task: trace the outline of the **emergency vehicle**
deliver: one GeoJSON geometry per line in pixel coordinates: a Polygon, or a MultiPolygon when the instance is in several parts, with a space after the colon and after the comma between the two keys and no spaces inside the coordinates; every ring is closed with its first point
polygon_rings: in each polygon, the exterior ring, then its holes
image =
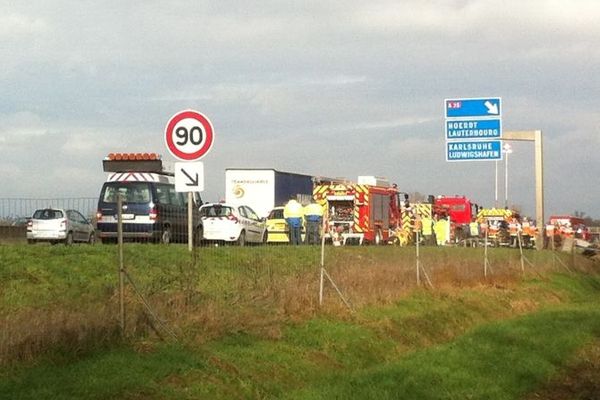
{"type": "MultiPolygon", "coordinates": [[[[487,235],[492,244],[496,246],[506,246],[510,244],[510,236],[508,230],[508,221],[513,217],[513,211],[508,209],[500,208],[480,208],[477,214],[477,222],[485,225],[487,231],[487,235]]],[[[485,236],[485,232],[483,229],[481,236],[485,236]]]]}
{"type": "Polygon", "coordinates": [[[469,236],[469,225],[475,218],[476,208],[466,196],[447,196],[439,195],[434,200],[434,213],[436,213],[449,216],[451,224],[451,241],[458,241],[464,239],[469,236]]]}
{"type": "Polygon", "coordinates": [[[414,224],[413,220],[417,215],[422,219],[426,218],[431,219],[436,216],[440,219],[449,219],[450,223],[448,235],[448,239],[450,243],[454,243],[464,239],[469,236],[470,230],[469,224],[475,220],[474,215],[477,207],[469,199],[464,196],[446,196],[442,195],[436,196],[430,195],[427,203],[411,203],[406,205],[402,211],[403,222],[402,225],[405,230],[412,230],[414,224]]]}
{"type": "Polygon", "coordinates": [[[401,222],[401,216],[398,189],[394,186],[390,186],[386,180],[370,176],[360,176],[357,183],[340,180],[325,180],[317,181],[313,191],[313,196],[316,202],[322,205],[326,211],[325,217],[330,236],[335,244],[345,243],[349,239],[358,240],[362,245],[363,241],[379,245],[387,242],[401,222]]]}
{"type": "MultiPolygon", "coordinates": [[[[154,153],[110,153],[103,161],[103,170],[109,173],[100,193],[97,211],[97,227],[100,238],[106,242],[117,241],[117,200],[120,195],[122,202],[123,238],[127,240],[142,240],[159,241],[166,244],[172,241],[187,241],[188,232],[187,197],[185,193],[175,192],[174,174],[165,170],[160,156],[154,153]]],[[[202,227],[198,209],[202,202],[198,193],[194,193],[194,231],[198,238],[202,239],[202,227]]]]}

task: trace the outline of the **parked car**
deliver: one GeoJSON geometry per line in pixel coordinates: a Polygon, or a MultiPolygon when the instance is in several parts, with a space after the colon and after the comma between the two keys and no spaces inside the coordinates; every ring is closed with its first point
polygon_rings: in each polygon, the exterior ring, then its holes
{"type": "Polygon", "coordinates": [[[289,230],[286,222],[283,216],[283,211],[284,207],[275,207],[271,211],[267,217],[266,224],[268,233],[268,237],[267,242],[272,243],[285,243],[289,242],[288,232],[289,230]]]}
{"type": "Polygon", "coordinates": [[[264,218],[259,218],[255,212],[249,207],[244,205],[236,206],[224,203],[208,203],[199,208],[203,227],[203,241],[235,242],[242,247],[248,242],[253,243],[266,243],[267,239],[267,232],[264,218]]]}
{"type": "Polygon", "coordinates": [[[94,226],[79,212],[75,210],[71,210],[48,208],[36,210],[27,225],[27,237],[28,243],[32,244],[42,240],[54,244],[63,242],[67,245],[71,245],[75,242],[84,242],[94,244],[96,236],[94,226]]]}
{"type": "MultiPolygon", "coordinates": [[[[266,223],[268,234],[267,243],[289,243],[289,229],[283,215],[284,206],[280,206],[272,209],[268,216],[267,215],[266,223]]],[[[304,224],[301,228],[301,240],[304,241],[305,233],[305,229],[304,224]]]]}
{"type": "MultiPolygon", "coordinates": [[[[110,181],[104,183],[99,197],[97,217],[97,224],[100,238],[105,242],[116,241],[118,236],[117,217],[117,196],[122,195],[123,236],[125,240],[147,240],[159,242],[166,244],[177,241],[184,242],[188,240],[188,221],[187,198],[186,193],[176,192],[173,177],[154,173],[115,173],[109,177],[110,181]]],[[[199,216],[196,211],[193,216],[195,233],[200,233],[199,216]]],[[[202,205],[201,198],[196,194],[194,200],[194,204],[202,205]]]]}

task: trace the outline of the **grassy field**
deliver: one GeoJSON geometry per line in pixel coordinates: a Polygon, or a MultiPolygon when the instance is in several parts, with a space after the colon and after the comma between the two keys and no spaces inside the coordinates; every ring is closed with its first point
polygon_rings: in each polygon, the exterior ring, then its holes
{"type": "Polygon", "coordinates": [[[124,262],[139,291],[178,339],[172,338],[145,310],[130,283],[126,291],[127,329],[122,339],[118,327],[118,259],[116,246],[14,246],[0,246],[0,364],[0,391],[8,398],[127,398],[131,399],[230,398],[331,398],[516,399],[543,392],[546,385],[576,363],[582,350],[600,338],[600,281],[598,265],[580,257],[561,256],[563,263],[575,272],[569,272],[547,252],[525,253],[534,266],[522,271],[518,250],[494,249],[489,253],[493,274],[483,277],[483,250],[466,248],[424,248],[421,260],[435,287],[427,289],[416,286],[414,249],[390,247],[326,248],[325,266],[354,308],[350,311],[327,284],[323,307],[318,305],[319,247],[199,248],[195,264],[184,246],[127,245],[124,262]]]}

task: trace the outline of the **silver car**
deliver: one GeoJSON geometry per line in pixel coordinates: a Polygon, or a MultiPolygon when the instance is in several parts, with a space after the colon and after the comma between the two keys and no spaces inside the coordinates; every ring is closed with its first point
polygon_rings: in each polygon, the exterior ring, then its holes
{"type": "Polygon", "coordinates": [[[42,240],[54,244],[62,242],[69,246],[75,242],[82,242],[94,244],[96,236],[95,230],[93,226],[82,214],[75,210],[67,210],[61,209],[48,208],[36,210],[27,225],[27,237],[28,243],[32,244],[42,240]]]}

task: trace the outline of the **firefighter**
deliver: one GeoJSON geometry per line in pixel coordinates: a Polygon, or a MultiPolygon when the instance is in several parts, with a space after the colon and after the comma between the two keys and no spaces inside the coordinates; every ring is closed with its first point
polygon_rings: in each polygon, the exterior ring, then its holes
{"type": "Polygon", "coordinates": [[[284,219],[285,219],[289,229],[289,238],[290,244],[295,245],[299,245],[301,240],[301,231],[303,212],[303,208],[301,204],[297,201],[295,196],[292,196],[289,201],[284,208],[284,219]]]}
{"type": "Polygon", "coordinates": [[[520,225],[516,217],[513,216],[509,221],[508,227],[510,238],[510,246],[513,247],[517,247],[518,245],[518,236],[520,228],[520,225]]]}
{"type": "Polygon", "coordinates": [[[422,219],[422,232],[424,241],[424,245],[430,245],[435,244],[435,240],[433,234],[434,220],[428,216],[427,216],[423,218],[422,219]]]}
{"type": "Polygon", "coordinates": [[[469,225],[469,232],[471,237],[474,238],[479,237],[480,233],[479,228],[479,224],[476,222],[478,221],[472,221],[469,225]]]}
{"type": "Polygon", "coordinates": [[[444,246],[449,238],[449,221],[445,218],[439,218],[436,222],[434,226],[434,231],[436,236],[437,246],[444,246]]]}
{"type": "Polygon", "coordinates": [[[323,213],[323,207],[315,202],[312,202],[305,206],[303,211],[304,215],[306,229],[305,238],[305,244],[319,244],[320,240],[320,236],[319,229],[322,221],[323,213]]]}

